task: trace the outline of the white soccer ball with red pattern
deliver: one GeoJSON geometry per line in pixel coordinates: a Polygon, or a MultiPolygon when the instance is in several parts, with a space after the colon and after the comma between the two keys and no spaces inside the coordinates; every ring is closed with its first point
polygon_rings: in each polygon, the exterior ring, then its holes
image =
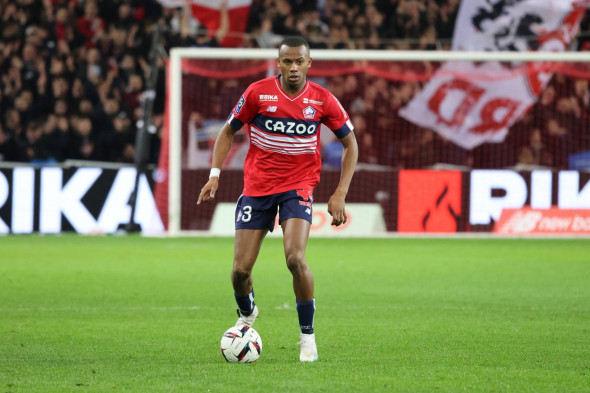
{"type": "Polygon", "coordinates": [[[240,326],[234,326],[228,329],[222,336],[220,350],[226,361],[234,363],[250,363],[256,361],[260,356],[262,349],[262,341],[257,331],[248,325],[244,325],[240,326]]]}

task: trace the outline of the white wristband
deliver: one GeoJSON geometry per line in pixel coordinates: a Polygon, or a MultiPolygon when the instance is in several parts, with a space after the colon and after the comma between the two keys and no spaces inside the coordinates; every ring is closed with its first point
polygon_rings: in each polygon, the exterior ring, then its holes
{"type": "Polygon", "coordinates": [[[214,177],[218,177],[219,179],[221,170],[220,168],[211,168],[209,178],[214,177]]]}

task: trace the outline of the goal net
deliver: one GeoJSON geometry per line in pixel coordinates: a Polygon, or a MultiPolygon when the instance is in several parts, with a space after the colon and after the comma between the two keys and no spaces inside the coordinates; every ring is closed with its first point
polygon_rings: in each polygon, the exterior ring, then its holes
{"type": "MultiPolygon", "coordinates": [[[[359,166],[346,202],[381,204],[387,231],[398,231],[401,204],[398,199],[399,173],[408,170],[458,171],[468,178],[471,170],[510,169],[524,174],[536,169],[585,171],[589,169],[590,145],[590,53],[404,51],[316,50],[312,51],[313,64],[307,77],[331,91],[350,114],[359,146],[359,166]]],[[[198,194],[208,177],[212,148],[216,135],[248,84],[276,73],[277,50],[174,48],[168,66],[166,123],[160,157],[160,173],[155,192],[156,200],[169,234],[176,235],[183,231],[209,230],[216,202],[235,202],[242,189],[243,163],[248,146],[247,133],[242,130],[237,134],[222,173],[222,181],[214,203],[195,206],[198,194]]],[[[339,179],[341,145],[328,129],[320,132],[323,167],[320,184],[314,193],[314,202],[327,202],[339,179]]],[[[472,225],[466,217],[455,217],[456,231],[489,231],[492,225],[472,225]]]]}

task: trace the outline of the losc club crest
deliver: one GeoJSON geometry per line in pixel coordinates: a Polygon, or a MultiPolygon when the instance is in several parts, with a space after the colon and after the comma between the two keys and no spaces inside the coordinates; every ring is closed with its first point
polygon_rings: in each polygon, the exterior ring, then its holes
{"type": "Polygon", "coordinates": [[[308,106],[303,109],[303,115],[305,119],[312,119],[315,117],[316,111],[312,106],[308,106]]]}

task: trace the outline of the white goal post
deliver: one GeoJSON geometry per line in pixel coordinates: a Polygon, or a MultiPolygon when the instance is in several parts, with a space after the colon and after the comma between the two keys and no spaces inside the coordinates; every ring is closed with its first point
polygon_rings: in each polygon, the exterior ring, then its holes
{"type": "MultiPolygon", "coordinates": [[[[170,82],[167,88],[169,92],[169,106],[170,110],[168,186],[168,236],[177,236],[181,234],[181,212],[182,128],[181,122],[182,114],[182,74],[181,63],[183,59],[211,59],[272,60],[277,58],[277,49],[212,48],[173,48],[170,52],[170,82]]],[[[413,51],[403,50],[397,51],[375,50],[330,50],[314,49],[311,54],[313,59],[322,60],[353,61],[433,61],[437,62],[454,61],[464,61],[483,62],[487,61],[516,62],[590,62],[590,52],[478,52],[456,51],[413,51]]]]}

